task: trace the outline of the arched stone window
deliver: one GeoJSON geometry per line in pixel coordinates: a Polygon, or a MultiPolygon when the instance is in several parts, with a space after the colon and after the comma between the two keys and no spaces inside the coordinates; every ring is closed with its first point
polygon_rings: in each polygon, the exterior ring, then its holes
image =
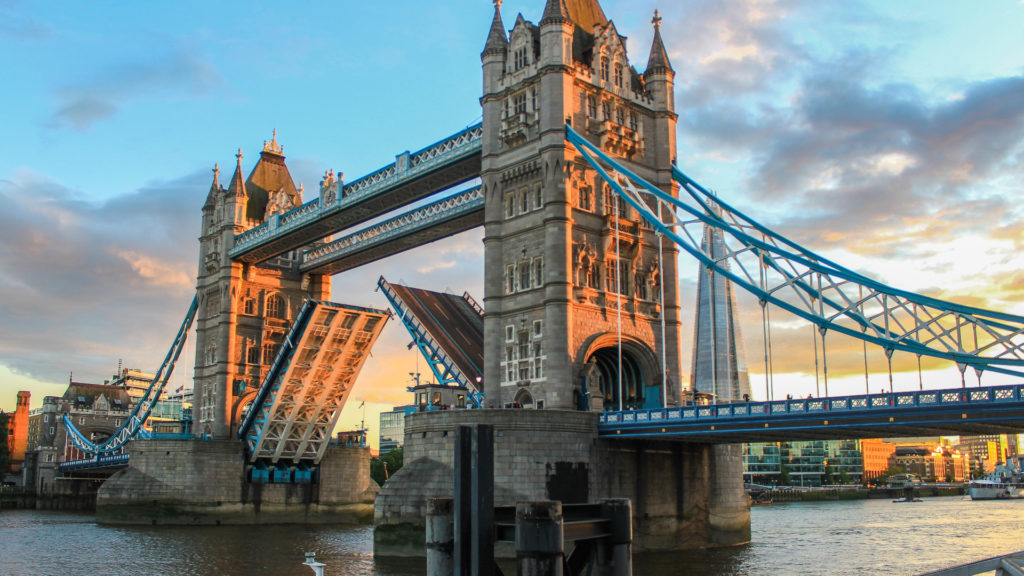
{"type": "Polygon", "coordinates": [[[267,298],[266,312],[266,316],[272,318],[285,319],[284,310],[284,304],[283,299],[280,295],[273,294],[267,298]]]}
{"type": "Polygon", "coordinates": [[[523,387],[517,392],[514,401],[520,408],[533,408],[534,403],[534,399],[529,389],[523,387]]]}

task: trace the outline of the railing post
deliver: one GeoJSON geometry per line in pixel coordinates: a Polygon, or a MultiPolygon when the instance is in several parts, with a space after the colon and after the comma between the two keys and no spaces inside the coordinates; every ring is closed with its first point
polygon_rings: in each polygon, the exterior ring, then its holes
{"type": "Polygon", "coordinates": [[[436,498],[427,500],[426,527],[426,546],[427,576],[451,576],[454,572],[454,555],[453,506],[454,500],[450,498],[436,498]]]}
{"type": "Polygon", "coordinates": [[[516,509],[516,555],[518,576],[563,576],[564,550],[563,519],[561,502],[555,501],[518,502],[516,509]]]}

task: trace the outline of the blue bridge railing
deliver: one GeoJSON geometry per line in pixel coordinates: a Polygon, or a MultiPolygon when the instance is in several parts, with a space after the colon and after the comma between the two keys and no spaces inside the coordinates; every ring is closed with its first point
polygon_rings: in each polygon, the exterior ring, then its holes
{"type": "Polygon", "coordinates": [[[738,402],[653,409],[603,412],[600,416],[599,426],[613,425],[617,427],[658,423],[689,423],[727,421],[739,418],[771,418],[820,413],[870,413],[884,410],[926,408],[955,405],[964,406],[993,405],[1006,402],[1024,402],[1024,384],[975,388],[961,388],[938,390],[895,392],[827,398],[811,398],[748,402],[738,402]]]}

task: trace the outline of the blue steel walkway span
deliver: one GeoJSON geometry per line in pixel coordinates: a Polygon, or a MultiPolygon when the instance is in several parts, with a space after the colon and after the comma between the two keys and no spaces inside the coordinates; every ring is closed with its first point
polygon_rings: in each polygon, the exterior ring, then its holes
{"type": "Polygon", "coordinates": [[[341,185],[340,194],[334,185],[321,190],[321,196],[287,213],[272,216],[270,220],[235,237],[229,256],[236,261],[259,262],[301,247],[468,181],[480,176],[482,124],[476,124],[414,153],[404,152],[391,164],[351,183],[341,185]]]}
{"type": "Polygon", "coordinates": [[[599,424],[599,436],[617,438],[654,438],[713,444],[913,436],[968,435],[1024,433],[1024,384],[1017,385],[886,393],[840,397],[691,405],[658,409],[601,413],[599,424]]]}
{"type": "Polygon", "coordinates": [[[480,185],[404,213],[303,253],[300,264],[300,270],[305,273],[332,275],[427,244],[482,225],[484,218],[484,197],[480,185]]]}

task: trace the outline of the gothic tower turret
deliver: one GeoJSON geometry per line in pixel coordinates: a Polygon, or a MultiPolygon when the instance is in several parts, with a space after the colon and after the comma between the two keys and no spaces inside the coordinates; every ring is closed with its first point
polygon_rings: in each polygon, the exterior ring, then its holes
{"type": "Polygon", "coordinates": [[[286,253],[258,265],[233,262],[227,255],[237,235],[301,204],[301,195],[288,172],[282,147],[276,142],[276,131],[271,141],[265,143],[258,162],[246,179],[243,175],[241,149],[236,155],[236,166],[227,189],[219,185],[219,169],[215,167],[210,191],[202,209],[203,219],[197,288],[199,308],[196,320],[195,389],[194,433],[202,437],[227,438],[232,436],[274,358],[289,326],[306,298],[326,300],[330,293],[330,278],[318,275],[304,275],[299,272],[296,253],[286,253]]]}
{"type": "Polygon", "coordinates": [[[603,402],[630,407],[662,405],[662,381],[668,380],[668,402],[679,402],[679,320],[676,250],[665,242],[660,253],[657,235],[623,202],[619,202],[565,139],[565,122],[640,175],[674,194],[671,176],[676,116],[672,105],[672,74],[656,24],[655,41],[661,51],[641,77],[629,63],[625,42],[596,0],[548,0],[538,27],[519,14],[505,44],[498,4],[482,58],[484,72],[482,178],[486,197],[485,220],[485,390],[489,404],[574,409],[585,405],[598,409],[603,402]],[[661,302],[661,276],[667,280],[661,302]]]}

